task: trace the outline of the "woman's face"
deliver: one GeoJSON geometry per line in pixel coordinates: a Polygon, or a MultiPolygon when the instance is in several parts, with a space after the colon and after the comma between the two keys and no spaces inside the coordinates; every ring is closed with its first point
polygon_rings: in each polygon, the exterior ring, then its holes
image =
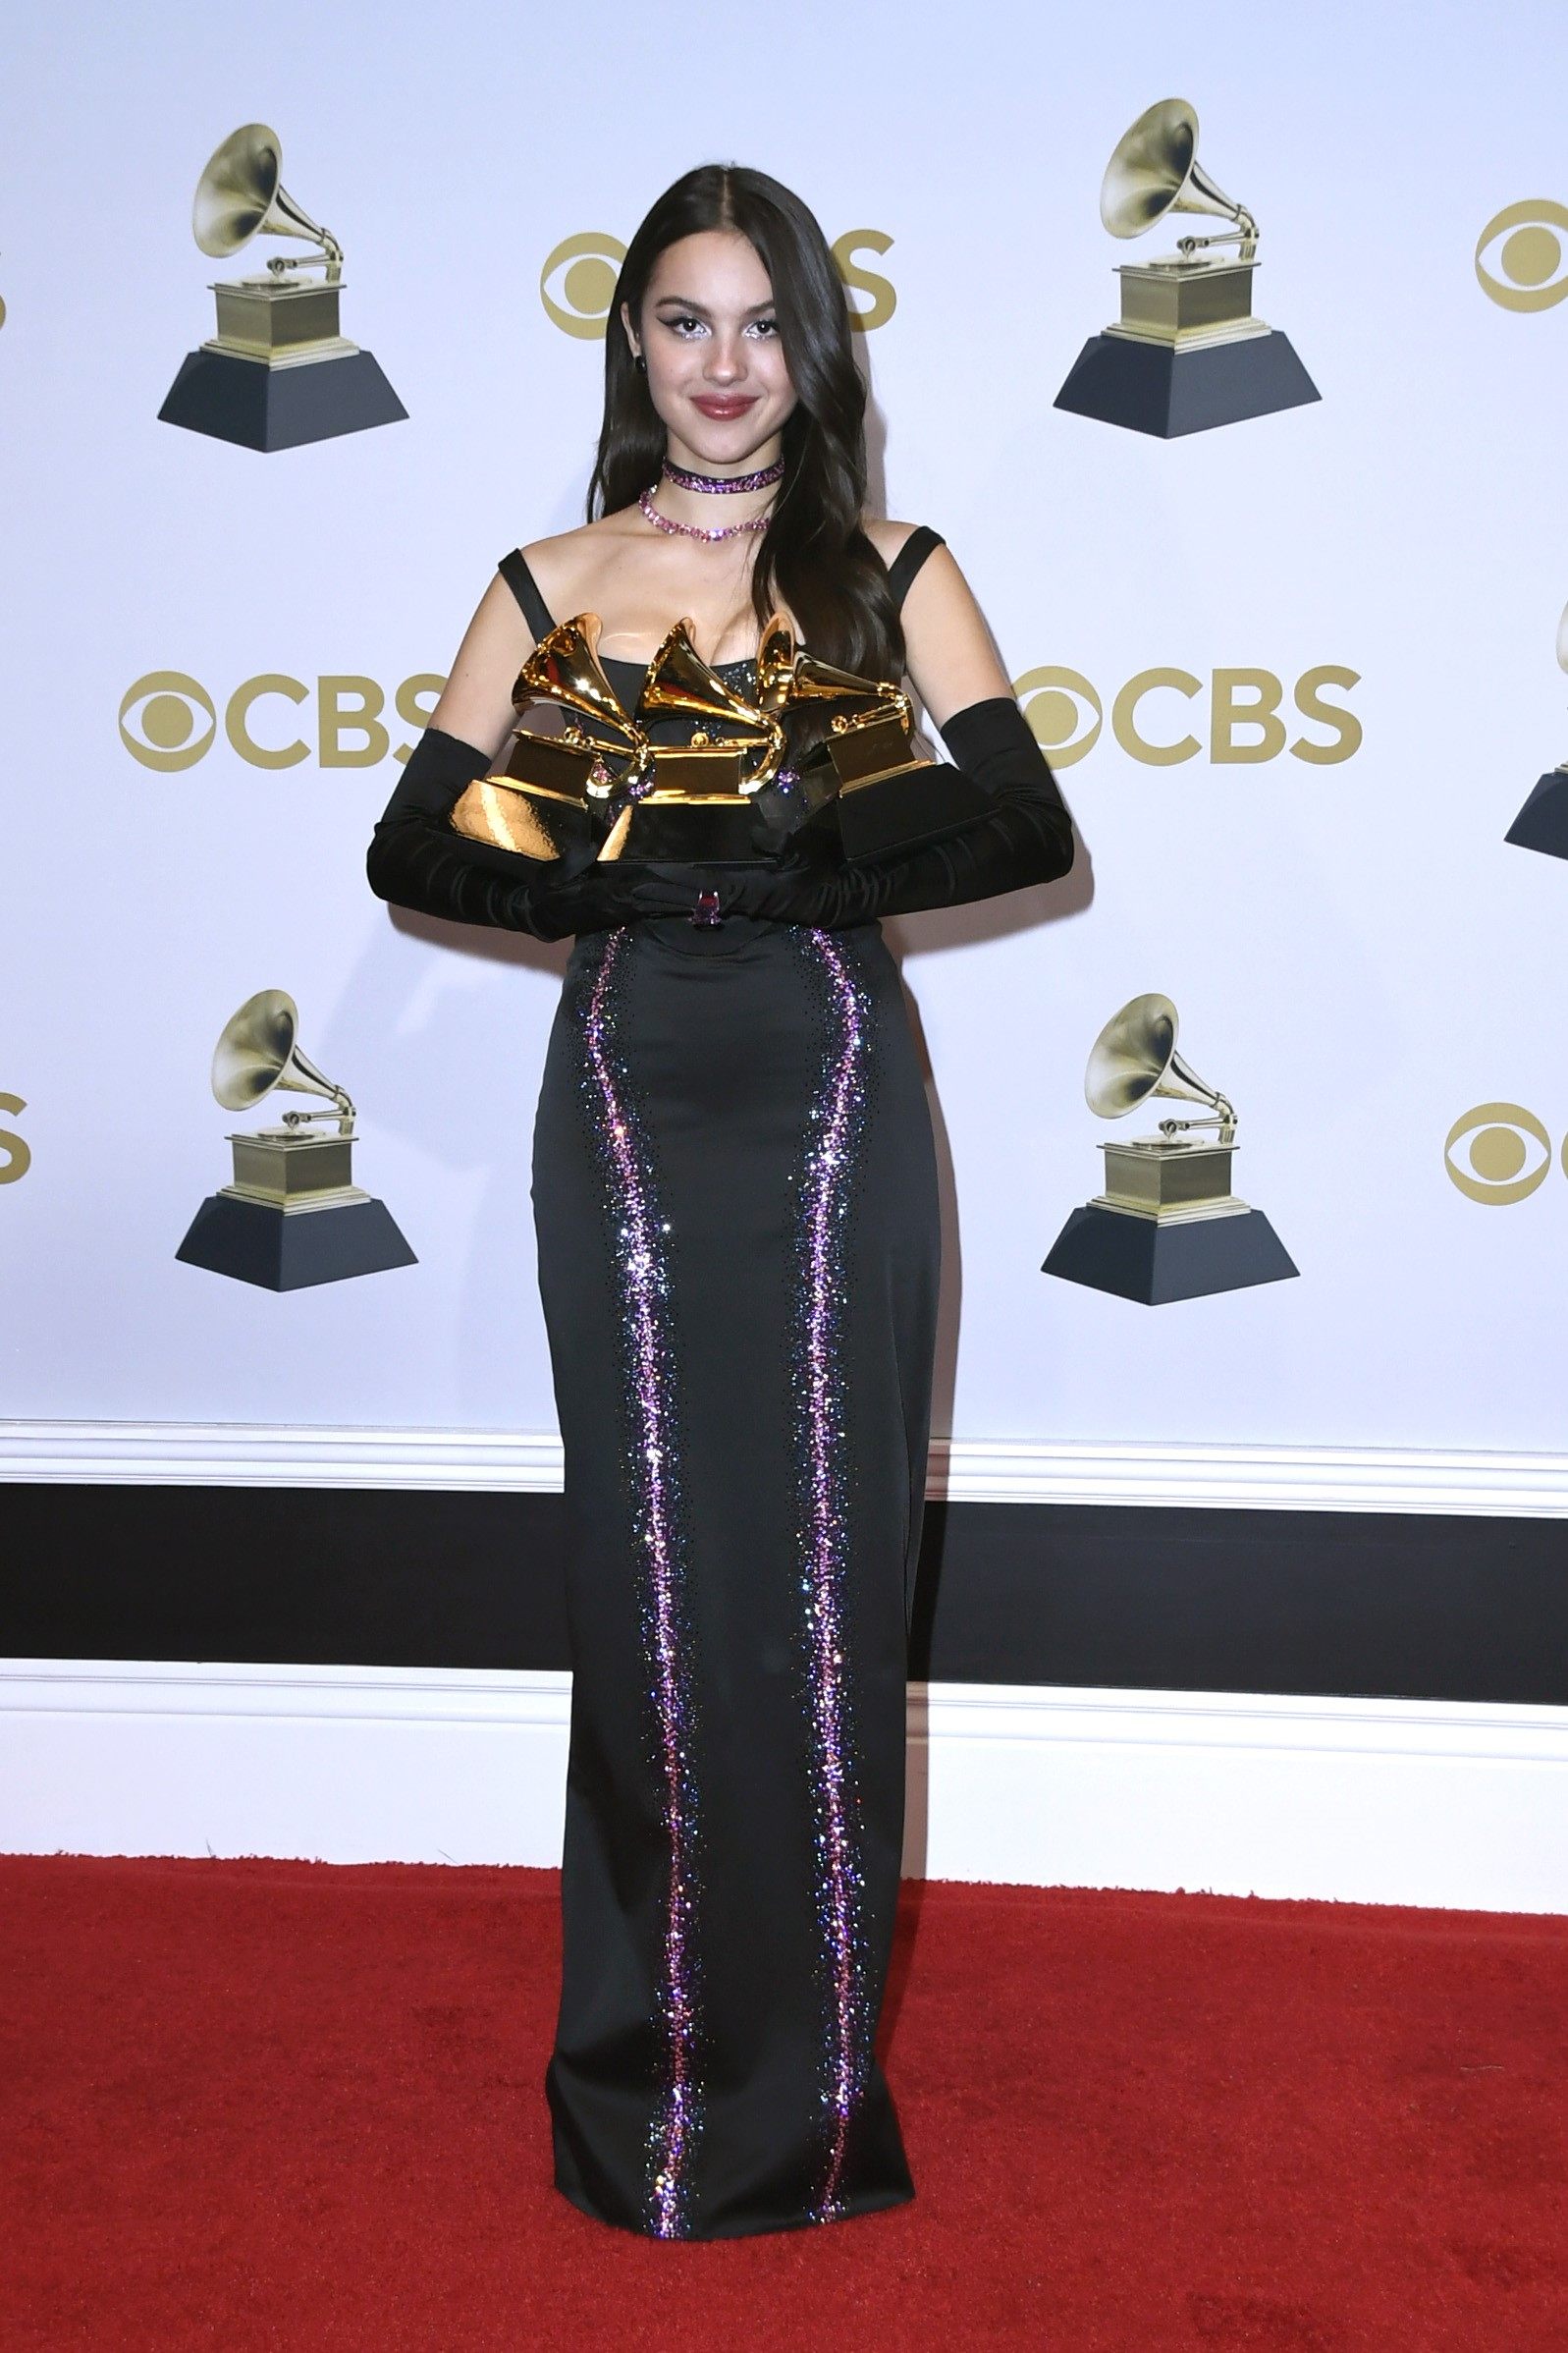
{"type": "Polygon", "coordinates": [[[706,231],[676,242],[658,257],[644,297],[639,330],[623,302],[621,316],[633,350],[643,352],[652,403],[669,431],[673,462],[734,471],[771,461],[779,432],[796,404],[774,315],[771,281],[750,241],[736,231],[706,231]]]}

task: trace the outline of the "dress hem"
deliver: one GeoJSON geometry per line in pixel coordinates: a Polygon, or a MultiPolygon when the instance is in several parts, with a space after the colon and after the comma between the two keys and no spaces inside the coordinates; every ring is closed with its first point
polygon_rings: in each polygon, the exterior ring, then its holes
{"type": "MultiPolygon", "coordinates": [[[[834,2223],[861,2218],[912,2203],[917,2193],[913,2188],[848,2202],[829,2217],[803,2214],[789,2219],[738,2223],[726,2229],[687,2231],[671,2244],[705,2242],[827,2227],[834,2223]]],[[[623,2234],[661,2243],[656,2233],[606,2215],[580,2195],[558,2180],[552,2184],[559,2195],[587,2217],[623,2234]]]]}

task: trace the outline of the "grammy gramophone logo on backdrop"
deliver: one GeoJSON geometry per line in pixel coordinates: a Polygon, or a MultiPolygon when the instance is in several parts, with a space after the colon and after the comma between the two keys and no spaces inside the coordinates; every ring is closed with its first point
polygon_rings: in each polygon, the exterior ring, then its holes
{"type": "Polygon", "coordinates": [[[202,1203],[176,1255],[179,1260],[273,1290],[293,1290],[418,1262],[384,1205],[352,1183],[355,1108],[344,1088],[325,1077],[297,1045],[298,1010],[288,992],[268,988],[248,998],[226,1024],[218,1040],[211,1068],[212,1093],[226,1110],[246,1111],[275,1091],[306,1093],[329,1101],[330,1115],[288,1110],[279,1125],[230,1134],[234,1178],[202,1203]]]}
{"type": "Polygon", "coordinates": [[[1104,1026],[1092,1047],[1085,1077],[1085,1100],[1098,1117],[1118,1119],[1156,1095],[1205,1106],[1199,1117],[1162,1119],[1157,1134],[1104,1141],[1105,1190],[1071,1213],[1041,1271],[1145,1304],[1166,1303],[1295,1277],[1298,1272],[1265,1216],[1230,1191],[1238,1117],[1229,1099],[1201,1078],[1177,1051],[1178,1014],[1169,998],[1152,991],[1129,1000],[1104,1026]]]}
{"type": "MultiPolygon", "coordinates": [[[[1568,758],[1541,776],[1505,836],[1507,843],[1560,858],[1568,858],[1568,758]]],[[[1568,605],[1557,624],[1556,657],[1559,668],[1568,673],[1568,605]]]]}
{"type": "Polygon", "coordinates": [[[1252,281],[1258,262],[1259,231],[1253,213],[1225,193],[1198,161],[1198,117],[1190,102],[1172,96],[1146,109],[1117,142],[1105,173],[1100,199],[1101,222],[1118,240],[1138,237],[1169,214],[1184,212],[1221,218],[1232,225],[1216,233],[1180,237],[1174,252],[1116,267],[1121,289],[1120,318],[1086,343],[1056,398],[1056,408],[1168,439],[1316,401],[1321,397],[1285,335],[1252,314],[1252,281]]]}
{"type": "MultiPolygon", "coordinates": [[[[616,284],[626,250],[624,244],[607,231],[577,232],[555,245],[540,269],[540,299],[548,317],[564,332],[580,340],[602,340],[606,334],[616,284]]],[[[861,253],[887,254],[894,240],[886,232],[864,227],[844,232],[832,246],[833,258],[850,299],[851,329],[867,333],[889,322],[896,306],[896,293],[890,278],[859,260],[861,253]]]]}
{"type": "Polygon", "coordinates": [[[264,271],[210,285],[216,299],[216,333],[185,359],[159,413],[159,419],[262,452],[273,452],[404,419],[407,413],[372,356],[340,332],[343,248],[282,187],[279,136],[266,124],[249,123],[230,135],[209,157],[195,190],[191,227],[198,248],[206,255],[226,259],[259,234],[301,239],[320,248],[306,255],[269,255],[264,271]],[[323,271],[318,281],[300,275],[312,267],[323,271]]]}

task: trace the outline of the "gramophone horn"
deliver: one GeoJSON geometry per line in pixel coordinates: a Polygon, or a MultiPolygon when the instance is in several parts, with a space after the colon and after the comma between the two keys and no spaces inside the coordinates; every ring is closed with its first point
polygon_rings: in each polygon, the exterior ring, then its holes
{"type": "Polygon", "coordinates": [[[603,671],[597,652],[601,627],[599,615],[587,611],[558,625],[537,643],[517,676],[513,691],[514,706],[520,713],[532,699],[549,701],[603,722],[622,745],[635,745],[639,734],[603,671]]]}
{"type": "Polygon", "coordinates": [[[1100,199],[1102,223],[1114,236],[1125,239],[1140,235],[1169,211],[1194,212],[1226,218],[1254,237],[1257,228],[1247,210],[1225,194],[1197,162],[1198,118],[1192,105],[1172,97],[1148,108],[1119,139],[1105,173],[1100,199]]]}
{"type": "Polygon", "coordinates": [[[297,1046],[297,1009],[290,994],[281,990],[261,990],[245,1001],[225,1026],[214,1053],[211,1077],[212,1092],[226,1110],[247,1110],[275,1089],[321,1095],[332,1101],[342,1118],[351,1117],[353,1108],[345,1090],[327,1079],[297,1046]]]}
{"type": "Polygon", "coordinates": [[[792,626],[784,612],[776,609],[770,616],[763,629],[756,662],[758,703],[765,710],[782,710],[789,699],[796,650],[792,626]]]}
{"type": "Polygon", "coordinates": [[[695,650],[684,618],[669,629],[647,670],[637,708],[637,721],[676,714],[708,723],[721,722],[740,727],[741,737],[730,740],[763,751],[764,757],[747,781],[748,785],[776,772],[784,757],[784,734],[781,720],[735,692],[695,650]]]}
{"type": "Polygon", "coordinates": [[[1178,1019],[1173,1003],[1161,993],[1145,993],[1128,1002],[1105,1024],[1092,1049],[1085,1076],[1085,1095],[1090,1108],[1100,1117],[1123,1117],[1152,1094],[1204,1104],[1223,1118],[1234,1119],[1226,1099],[1201,1079],[1176,1051],[1178,1019]]]}
{"type": "Polygon", "coordinates": [[[281,185],[281,148],[277,134],[264,124],[254,123],[241,127],[216,148],[200,175],[194,197],[192,227],[197,247],[210,256],[224,257],[238,250],[258,234],[293,236],[319,244],[331,258],[341,262],[342,252],[332,235],[309,217],[281,185]]]}

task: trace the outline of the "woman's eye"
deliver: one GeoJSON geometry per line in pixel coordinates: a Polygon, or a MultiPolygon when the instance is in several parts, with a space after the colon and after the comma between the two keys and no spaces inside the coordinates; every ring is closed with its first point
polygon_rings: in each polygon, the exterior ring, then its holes
{"type": "Polygon", "coordinates": [[[683,334],[685,330],[691,329],[700,331],[703,323],[695,318],[684,314],[678,314],[666,319],[665,324],[678,334],[683,334]]]}
{"type": "Polygon", "coordinates": [[[753,322],[750,331],[765,337],[771,337],[776,335],[778,331],[778,323],[776,319],[770,318],[753,322]]]}

